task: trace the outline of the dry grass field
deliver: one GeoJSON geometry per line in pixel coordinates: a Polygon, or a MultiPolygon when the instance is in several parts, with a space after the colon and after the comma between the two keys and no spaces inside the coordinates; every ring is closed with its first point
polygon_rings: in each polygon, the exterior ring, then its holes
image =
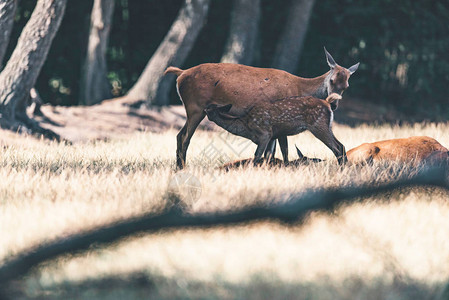
{"type": "MultiPolygon", "coordinates": [[[[381,197],[374,197],[352,205],[342,205],[331,214],[315,212],[296,225],[286,226],[273,222],[259,222],[226,228],[167,231],[131,237],[105,248],[95,247],[81,255],[64,257],[41,266],[10,288],[13,299],[64,299],[438,299],[449,277],[449,192],[437,189],[422,188],[401,190],[381,197]]],[[[163,209],[169,197],[168,186],[175,174],[174,159],[177,131],[171,130],[163,133],[138,133],[125,138],[69,145],[13,135],[2,131],[2,152],[0,158],[0,260],[41,242],[89,229],[108,222],[163,209]]],[[[198,199],[185,198],[184,209],[189,213],[232,210],[255,204],[283,202],[291,194],[322,187],[340,187],[352,184],[386,182],[408,174],[413,168],[395,163],[359,167],[351,166],[339,168],[330,150],[308,133],[289,138],[291,159],[295,158],[294,143],[308,156],[326,158],[326,162],[295,168],[248,168],[225,172],[216,168],[225,160],[252,157],[255,146],[221,131],[197,131],[189,148],[187,172],[197,178],[201,186],[201,195],[198,199]]],[[[336,124],[334,131],[338,139],[349,149],[362,143],[389,138],[429,135],[449,147],[449,123],[406,126],[361,126],[353,128],[336,124]]]]}

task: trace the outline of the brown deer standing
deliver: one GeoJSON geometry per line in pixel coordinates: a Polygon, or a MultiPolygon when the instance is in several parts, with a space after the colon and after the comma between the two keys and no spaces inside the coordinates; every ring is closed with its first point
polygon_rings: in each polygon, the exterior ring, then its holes
{"type": "Polygon", "coordinates": [[[304,131],[308,130],[331,150],[337,158],[340,165],[347,161],[345,148],[334,136],[332,130],[333,112],[331,108],[332,103],[340,100],[341,96],[333,92],[324,100],[312,96],[302,97],[289,97],[281,99],[253,101],[252,106],[248,107],[247,112],[241,116],[234,115],[229,112],[233,104],[220,106],[216,104],[211,104],[206,107],[205,112],[209,119],[233,134],[247,138],[257,144],[257,147],[254,158],[254,163],[257,164],[262,161],[262,156],[268,145],[271,140],[291,135],[295,135],[304,131]]]}
{"type": "MultiPolygon", "coordinates": [[[[168,67],[164,74],[173,73],[177,75],[177,88],[179,96],[185,107],[187,116],[187,121],[177,136],[177,168],[184,168],[187,150],[191,139],[198,125],[204,119],[206,106],[213,103],[220,105],[232,104],[232,114],[236,115],[243,114],[254,104],[255,99],[265,101],[294,96],[312,96],[317,98],[324,99],[331,93],[342,94],[345,89],[349,87],[348,78],[357,70],[359,62],[347,69],[338,65],[329,53],[325,50],[326,58],[331,71],[315,78],[301,78],[284,71],[275,69],[258,68],[236,64],[216,63],[203,64],[184,70],[174,67],[168,67]]],[[[273,152],[275,142],[270,140],[269,152],[273,152]]],[[[281,137],[280,144],[287,145],[286,137],[281,137]]],[[[338,107],[338,100],[332,104],[333,111],[338,107]]],[[[284,161],[289,159],[284,156],[284,161]]]]}
{"type": "Polygon", "coordinates": [[[347,155],[349,162],[357,164],[360,163],[385,160],[390,161],[397,161],[407,163],[420,163],[424,162],[433,163],[440,163],[449,160],[449,150],[434,139],[426,136],[416,136],[414,137],[387,140],[370,143],[365,143],[348,151],[347,155]]]}

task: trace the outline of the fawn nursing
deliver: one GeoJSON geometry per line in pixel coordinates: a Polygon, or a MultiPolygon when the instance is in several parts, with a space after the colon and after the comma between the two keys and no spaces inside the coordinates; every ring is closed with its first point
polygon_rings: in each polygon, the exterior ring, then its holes
{"type": "MultiPolygon", "coordinates": [[[[308,130],[330,148],[341,164],[348,160],[355,163],[363,161],[400,159],[406,161],[440,160],[448,157],[447,149],[440,145],[436,140],[426,137],[416,137],[384,141],[361,145],[349,151],[347,157],[344,146],[332,134],[333,111],[337,108],[342,92],[349,87],[348,79],[358,69],[358,63],[347,69],[338,65],[325,48],[326,59],[331,71],[314,78],[301,78],[281,70],[250,67],[245,65],[221,63],[215,64],[203,64],[184,70],[174,67],[168,67],[165,73],[174,73],[177,77],[177,90],[186,110],[187,121],[177,136],[176,162],[179,169],[185,166],[186,155],[190,140],[199,124],[205,116],[230,132],[250,139],[258,145],[255,155],[255,162],[260,161],[263,154],[269,159],[274,155],[276,138],[279,142],[284,162],[288,165],[288,151],[287,136],[292,135],[308,130]]],[[[304,160],[300,155],[299,161],[304,160]]]]}
{"type": "MultiPolygon", "coordinates": [[[[184,168],[187,150],[191,139],[197,127],[206,115],[205,110],[211,103],[219,106],[231,104],[232,108],[230,112],[234,115],[242,115],[257,103],[262,103],[276,99],[282,99],[288,97],[295,97],[288,101],[300,100],[304,96],[311,96],[322,99],[333,93],[341,94],[349,87],[348,79],[356,71],[359,65],[358,63],[347,69],[337,64],[330,54],[325,50],[327,62],[331,70],[320,76],[313,78],[302,78],[281,70],[265,68],[257,68],[238,64],[216,63],[203,64],[184,70],[174,67],[167,68],[166,73],[176,73],[178,94],[186,109],[187,121],[177,136],[177,146],[176,155],[178,168],[184,168]]],[[[285,135],[280,142],[282,153],[287,153],[287,140],[285,135]]],[[[274,152],[275,140],[270,140],[267,149],[269,154],[274,152]]],[[[336,109],[339,100],[332,102],[332,108],[336,109]]],[[[288,159],[284,154],[284,160],[288,159]]]]}
{"type": "Polygon", "coordinates": [[[331,105],[342,98],[339,94],[333,93],[324,100],[310,96],[304,97],[288,97],[283,99],[254,101],[252,106],[248,107],[246,112],[238,116],[229,112],[232,106],[231,104],[225,105],[210,104],[206,107],[205,112],[210,120],[233,134],[247,138],[257,144],[257,148],[255,154],[254,163],[260,162],[263,154],[271,140],[275,139],[279,139],[281,146],[281,150],[284,151],[283,143],[286,142],[286,137],[290,135],[295,135],[304,131],[308,130],[328,147],[338,159],[339,164],[344,164],[347,160],[344,146],[335,138],[332,131],[333,113],[331,105]]]}

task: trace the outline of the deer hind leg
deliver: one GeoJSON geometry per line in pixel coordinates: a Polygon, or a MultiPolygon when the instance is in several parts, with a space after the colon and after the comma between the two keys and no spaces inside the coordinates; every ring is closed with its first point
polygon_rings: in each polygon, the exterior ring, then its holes
{"type": "Polygon", "coordinates": [[[199,112],[192,114],[187,112],[187,120],[184,126],[178,134],[177,139],[177,168],[182,169],[185,167],[187,150],[190,143],[190,139],[191,139],[196,129],[200,123],[204,118],[206,114],[202,111],[203,112],[199,112]]]}
{"type": "Polygon", "coordinates": [[[184,126],[182,128],[177,135],[177,141],[176,160],[176,164],[178,169],[182,169],[185,165],[185,157],[183,157],[182,153],[182,142],[184,139],[187,129],[187,121],[184,126]]]}
{"type": "Polygon", "coordinates": [[[320,140],[333,152],[337,159],[339,164],[341,165],[347,163],[347,158],[345,148],[335,137],[330,127],[328,130],[323,130],[319,128],[313,128],[310,130],[314,136],[320,140]]]}
{"type": "Polygon", "coordinates": [[[289,164],[288,153],[288,145],[287,136],[282,137],[278,138],[279,144],[283,158],[285,166],[289,164]]]}
{"type": "Polygon", "coordinates": [[[276,141],[277,140],[273,139],[268,143],[266,150],[264,152],[264,157],[266,161],[270,161],[274,159],[276,150],[276,141]]]}

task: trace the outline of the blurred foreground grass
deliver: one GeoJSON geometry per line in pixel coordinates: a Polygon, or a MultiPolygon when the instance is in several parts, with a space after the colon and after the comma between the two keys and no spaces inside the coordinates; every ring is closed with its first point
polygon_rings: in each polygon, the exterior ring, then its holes
{"type": "MultiPolygon", "coordinates": [[[[170,231],[132,237],[106,248],[94,248],[82,255],[62,258],[44,265],[15,285],[11,292],[15,298],[134,299],[152,298],[171,299],[185,298],[258,299],[433,299],[449,279],[449,193],[422,187],[417,190],[402,190],[349,206],[343,205],[332,214],[312,213],[300,224],[288,227],[268,222],[216,229],[170,231]]],[[[18,137],[4,131],[1,140],[3,146],[0,167],[0,260],[46,240],[88,229],[115,220],[163,209],[167,202],[169,181],[174,177],[175,130],[162,134],[140,133],[123,140],[100,141],[71,145],[18,137]]],[[[292,160],[295,142],[306,156],[325,158],[325,162],[313,165],[282,169],[250,168],[224,172],[216,168],[223,160],[252,157],[255,145],[221,132],[197,131],[189,148],[187,172],[199,180],[202,190],[199,199],[185,199],[184,208],[189,213],[236,209],[249,205],[284,201],[290,194],[321,187],[337,187],[368,182],[374,184],[396,179],[416,170],[394,163],[360,167],[350,166],[340,169],[329,150],[311,135],[303,134],[289,139],[292,160]]],[[[389,138],[429,135],[449,147],[448,124],[417,124],[412,126],[362,126],[354,128],[335,125],[335,135],[349,149],[362,143],[389,138]]]]}

